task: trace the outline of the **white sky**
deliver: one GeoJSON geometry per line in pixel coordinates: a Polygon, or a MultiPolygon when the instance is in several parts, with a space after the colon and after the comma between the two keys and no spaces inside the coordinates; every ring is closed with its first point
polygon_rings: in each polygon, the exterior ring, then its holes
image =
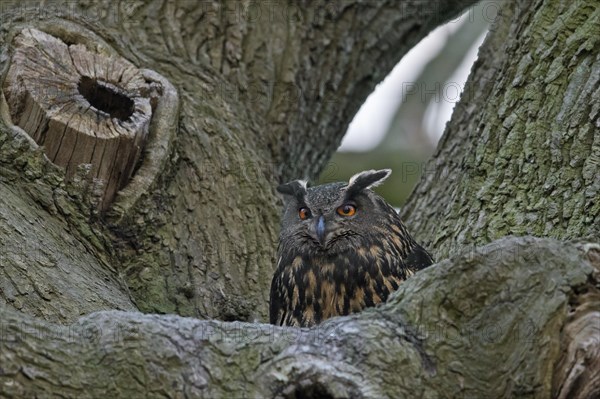
{"type": "MultiPolygon", "coordinates": [[[[338,150],[343,151],[368,151],[375,147],[381,140],[385,134],[402,99],[402,95],[398,95],[401,91],[402,83],[414,81],[424,67],[446,43],[447,35],[456,30],[467,19],[462,17],[447,24],[437,28],[406,54],[383,81],[379,83],[374,91],[367,99],[355,116],[348,129],[338,150]]],[[[446,101],[433,102],[427,108],[425,125],[431,137],[437,142],[441,136],[454,107],[454,102],[446,101]]],[[[485,32],[471,48],[460,66],[449,80],[456,83],[456,87],[462,88],[468,76],[471,67],[476,58],[478,49],[485,36],[485,32]]]]}
{"type": "MultiPolygon", "coordinates": [[[[424,116],[425,120],[424,123],[428,134],[435,143],[441,138],[447,122],[449,121],[456,102],[448,101],[431,101],[424,116]]],[[[477,57],[478,50],[488,31],[484,31],[474,43],[465,55],[465,57],[453,75],[447,81],[456,83],[451,85],[446,85],[449,91],[445,94],[447,98],[454,98],[455,94],[450,92],[455,87],[463,88],[470,72],[470,70],[477,57]]],[[[456,100],[458,100],[460,93],[456,93],[456,100]]]]}

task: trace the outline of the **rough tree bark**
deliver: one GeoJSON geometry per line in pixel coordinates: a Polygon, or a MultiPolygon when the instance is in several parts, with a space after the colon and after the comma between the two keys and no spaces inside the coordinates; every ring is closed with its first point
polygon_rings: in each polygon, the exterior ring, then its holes
{"type": "Polygon", "coordinates": [[[600,245],[566,243],[549,239],[515,238],[503,240],[439,263],[426,273],[418,273],[410,284],[403,284],[395,297],[383,306],[344,318],[332,319],[313,329],[282,328],[263,324],[231,323],[125,312],[97,312],[65,327],[2,309],[0,385],[6,398],[33,397],[51,393],[80,398],[118,397],[303,398],[463,397],[468,398],[533,397],[594,398],[600,391],[598,372],[600,365],[600,245]]]}
{"type": "Polygon", "coordinates": [[[134,310],[220,320],[264,321],[277,231],[278,205],[273,188],[278,181],[317,174],[339,142],[351,116],[371,89],[406,51],[436,25],[456,15],[473,1],[457,0],[437,3],[382,1],[284,5],[275,3],[162,1],[1,3],[0,68],[4,76],[11,61],[12,38],[24,27],[34,27],[73,42],[116,52],[138,67],[156,70],[179,90],[171,105],[179,117],[171,119],[159,113],[160,130],[172,133],[173,141],[147,151],[145,162],[161,150],[166,158],[141,194],[126,186],[108,213],[97,212],[85,170],[68,181],[24,132],[9,122],[6,102],[0,106],[0,302],[0,392],[6,397],[61,395],[66,397],[245,396],[396,397],[400,396],[529,397],[589,397],[600,392],[598,372],[599,267],[598,227],[598,176],[599,6],[582,2],[538,1],[502,2],[502,13],[482,50],[461,103],[431,165],[445,166],[441,180],[428,173],[403,213],[412,229],[441,258],[467,250],[413,277],[387,305],[351,317],[334,319],[314,330],[282,329],[259,324],[204,321],[176,316],[142,315],[134,310]],[[505,239],[477,250],[469,248],[512,233],[546,236],[564,240],[593,236],[580,244],[544,239],[505,239]]]}
{"type": "Polygon", "coordinates": [[[423,177],[401,214],[438,258],[443,258],[467,246],[480,245],[506,235],[530,235],[570,239],[589,236],[600,237],[600,118],[600,65],[598,49],[600,45],[600,9],[597,2],[532,1],[515,3],[501,8],[503,23],[498,23],[482,48],[460,102],[432,160],[423,166],[423,177]]]}

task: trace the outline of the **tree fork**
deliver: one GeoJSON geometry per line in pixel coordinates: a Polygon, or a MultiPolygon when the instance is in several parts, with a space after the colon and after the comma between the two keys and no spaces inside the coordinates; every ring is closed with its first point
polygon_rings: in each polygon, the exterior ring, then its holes
{"type": "MultiPolygon", "coordinates": [[[[569,243],[540,239],[506,239],[470,253],[464,247],[489,240],[506,231],[477,229],[471,234],[439,236],[441,260],[453,245],[463,253],[410,279],[387,305],[347,318],[334,319],[315,330],[280,329],[262,324],[230,323],[126,312],[94,313],[75,322],[80,316],[102,309],[140,310],[234,320],[264,320],[265,297],[274,262],[272,258],[279,207],[272,188],[278,180],[317,173],[342,136],[350,117],[374,86],[410,47],[437,25],[473,2],[460,0],[437,2],[435,15],[422,15],[418,1],[342,1],[314,18],[298,9],[282,23],[257,23],[223,9],[230,4],[246,8],[251,2],[206,3],[210,7],[200,10],[196,2],[152,0],[140,2],[102,0],[73,2],[75,8],[39,16],[39,8],[54,2],[3,1],[0,68],[6,72],[12,29],[24,21],[70,44],[78,42],[77,32],[63,37],[50,29],[57,19],[68,19],[94,30],[132,62],[163,72],[182,92],[181,116],[172,124],[179,129],[166,169],[118,225],[129,228],[126,246],[88,218],[79,198],[66,196],[60,173],[9,125],[0,121],[0,299],[1,303],[0,380],[2,395],[16,397],[39,395],[147,397],[189,392],[212,396],[291,396],[312,395],[381,397],[385,396],[540,397],[597,392],[597,370],[588,354],[598,353],[594,336],[597,319],[595,263],[588,257],[598,239],[594,237],[587,252],[569,243]],[[276,90],[284,82],[314,95],[295,102],[276,90]],[[266,102],[257,104],[237,94],[258,81],[266,102]],[[251,177],[230,170],[249,163],[274,164],[251,177]],[[105,261],[111,251],[120,253],[114,265],[105,261]],[[119,19],[101,14],[107,9],[120,11],[119,19]],[[114,280],[125,275],[129,287],[123,288],[114,280]],[[574,329],[567,326],[571,310],[574,329]]],[[[479,142],[491,159],[500,151],[494,145],[507,131],[498,126],[485,141],[478,136],[478,125],[494,126],[499,105],[489,93],[511,85],[513,76],[503,76],[518,59],[497,43],[526,51],[530,42],[555,38],[561,43],[577,28],[571,46],[597,25],[599,13],[594,2],[506,2],[492,41],[487,41],[471,78],[482,95],[461,101],[451,125],[469,122],[445,135],[459,153],[445,151],[446,159],[461,165],[461,152],[477,154],[459,143],[479,142]],[[553,33],[538,30],[554,20],[553,33]],[[511,15],[510,8],[520,6],[523,14],[511,15]],[[473,117],[488,104],[489,113],[473,117]],[[486,71],[483,81],[476,77],[482,69],[486,71]]],[[[459,226],[471,223],[463,209],[476,209],[483,199],[492,205],[506,203],[500,190],[487,190],[481,198],[466,190],[463,205],[448,218],[456,181],[467,178],[477,188],[479,173],[465,175],[458,166],[442,179],[428,181],[411,202],[423,202],[408,218],[422,224],[423,241],[436,239],[433,230],[444,224],[459,226]]],[[[595,56],[594,36],[575,54],[561,44],[550,48],[570,54],[565,63],[543,61],[554,73],[539,77],[578,88],[581,74],[574,73],[572,62],[595,56]]],[[[576,208],[573,220],[587,216],[590,224],[571,224],[568,234],[556,224],[551,231],[557,238],[585,237],[598,217],[593,208],[576,208]]],[[[543,202],[549,196],[522,168],[522,190],[543,202]]],[[[542,175],[559,186],[574,188],[571,179],[556,179],[565,168],[551,168],[542,175]]],[[[593,178],[597,170],[596,144],[581,176],[593,178]]],[[[542,71],[524,59],[523,71],[542,71]]],[[[558,112],[548,111],[539,120],[555,120],[558,112]]],[[[503,217],[486,207],[485,217],[503,217]]],[[[578,72],[596,71],[585,62],[578,72]]],[[[318,0],[310,4],[312,11],[325,5],[318,0]]],[[[506,147],[501,153],[510,160],[511,150],[506,147]]],[[[597,185],[586,188],[592,199],[597,185]]],[[[600,98],[593,91],[584,101],[600,98]]],[[[590,110],[576,105],[569,110],[590,110]]]]}

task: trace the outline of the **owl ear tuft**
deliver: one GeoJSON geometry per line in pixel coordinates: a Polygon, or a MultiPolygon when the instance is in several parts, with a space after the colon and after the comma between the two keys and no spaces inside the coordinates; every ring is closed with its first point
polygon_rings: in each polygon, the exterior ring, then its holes
{"type": "Polygon", "coordinates": [[[378,186],[391,174],[391,169],[383,169],[381,170],[370,170],[364,171],[354,175],[350,178],[347,189],[347,195],[350,196],[359,192],[366,189],[378,186]]]}
{"type": "Polygon", "coordinates": [[[307,192],[307,180],[296,180],[286,183],[282,184],[277,187],[277,191],[285,196],[291,196],[295,198],[300,201],[303,200],[307,192]]]}

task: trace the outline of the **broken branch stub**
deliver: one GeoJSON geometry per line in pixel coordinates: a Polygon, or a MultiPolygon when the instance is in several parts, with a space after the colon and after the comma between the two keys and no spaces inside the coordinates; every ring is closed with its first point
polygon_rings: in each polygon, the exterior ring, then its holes
{"type": "Polygon", "coordinates": [[[107,209],[118,190],[124,187],[131,177],[138,162],[147,139],[152,112],[153,97],[157,93],[136,67],[122,57],[91,51],[82,44],[68,44],[53,36],[35,29],[25,29],[14,38],[12,59],[3,85],[3,89],[13,124],[24,130],[38,145],[43,146],[45,154],[55,164],[65,168],[67,181],[72,179],[80,164],[91,164],[91,177],[102,186],[102,199],[99,205],[102,210],[107,209]]]}

